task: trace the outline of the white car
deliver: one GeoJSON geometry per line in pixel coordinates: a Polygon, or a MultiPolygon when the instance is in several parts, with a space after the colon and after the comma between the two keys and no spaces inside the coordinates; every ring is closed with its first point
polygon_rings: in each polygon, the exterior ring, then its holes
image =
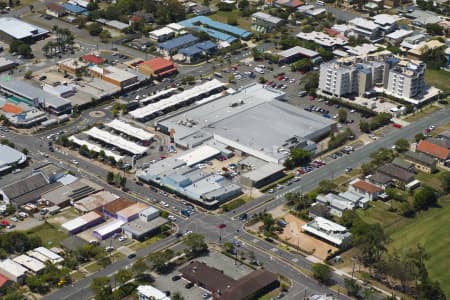
{"type": "Polygon", "coordinates": [[[186,231],[184,235],[186,236],[193,233],[191,230],[187,230],[189,231],[186,231]]]}
{"type": "Polygon", "coordinates": [[[175,216],[171,215],[170,216],[169,214],[168,219],[172,221],[176,221],[177,220],[175,216]]]}
{"type": "Polygon", "coordinates": [[[355,113],[355,109],[351,109],[350,112],[351,113],[355,113]]]}
{"type": "Polygon", "coordinates": [[[72,162],[71,160],[72,164],[77,165],[79,164],[77,160],[72,160],[72,162]]]}
{"type": "Polygon", "coordinates": [[[119,242],[123,242],[127,240],[127,237],[126,236],[123,236],[119,237],[118,241],[119,239],[119,242]]]}

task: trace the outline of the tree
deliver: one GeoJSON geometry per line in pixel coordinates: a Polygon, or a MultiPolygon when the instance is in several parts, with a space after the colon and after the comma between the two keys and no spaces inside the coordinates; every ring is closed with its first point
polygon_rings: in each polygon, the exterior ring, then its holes
{"type": "Polygon", "coordinates": [[[386,245],[389,240],[383,229],[380,224],[369,224],[363,221],[359,218],[355,218],[353,221],[352,231],[353,237],[353,244],[360,250],[361,254],[361,261],[367,266],[372,266],[376,263],[380,261],[382,255],[386,250],[386,245]]]}
{"type": "Polygon", "coordinates": [[[345,123],[347,120],[347,111],[344,109],[339,109],[338,114],[338,121],[341,123],[345,123]]]}
{"type": "Polygon", "coordinates": [[[125,176],[121,176],[120,178],[119,185],[123,190],[126,186],[127,178],[125,176]]]}
{"type": "Polygon", "coordinates": [[[449,171],[445,171],[441,173],[439,179],[440,177],[440,181],[441,187],[442,189],[445,193],[450,194],[450,173],[449,171]]]}
{"type": "Polygon", "coordinates": [[[32,77],[32,72],[33,71],[29,70],[25,72],[24,77],[26,79],[31,79],[32,77]]]}
{"type": "Polygon", "coordinates": [[[348,295],[353,297],[357,297],[359,292],[361,288],[360,286],[355,279],[351,278],[351,279],[345,278],[344,280],[346,290],[347,288],[347,293],[348,295]]]}
{"type": "Polygon", "coordinates": [[[319,182],[318,188],[318,192],[324,194],[330,193],[332,192],[336,192],[338,188],[337,184],[330,180],[323,180],[319,182]]]}
{"type": "Polygon", "coordinates": [[[295,148],[291,150],[290,155],[286,160],[285,159],[284,165],[286,168],[291,169],[298,166],[302,166],[308,164],[311,160],[311,152],[308,151],[300,148],[295,148]]]}
{"type": "Polygon", "coordinates": [[[331,278],[331,268],[327,265],[320,263],[313,263],[311,266],[312,271],[313,273],[313,277],[317,279],[319,281],[325,284],[327,284],[330,282],[331,278]]]}
{"type": "Polygon", "coordinates": [[[421,48],[422,53],[421,56],[421,60],[425,62],[426,63],[428,68],[435,69],[439,69],[442,67],[446,66],[447,62],[447,57],[445,53],[446,46],[439,47],[435,48],[428,48],[425,46],[421,48]]]}
{"type": "Polygon", "coordinates": [[[427,279],[419,285],[417,293],[417,299],[424,299],[441,300],[445,300],[446,298],[444,291],[441,288],[439,282],[435,281],[431,281],[430,279],[427,279]]]}
{"type": "Polygon", "coordinates": [[[132,271],[131,271],[127,269],[121,269],[114,274],[114,276],[115,282],[119,284],[119,286],[121,286],[128,282],[128,281],[132,279],[132,271]]]}
{"type": "Polygon", "coordinates": [[[93,22],[87,26],[87,29],[90,35],[94,36],[98,36],[103,31],[103,27],[99,24],[95,22],[93,22]]]}
{"type": "Polygon", "coordinates": [[[227,20],[227,24],[235,26],[235,25],[239,25],[238,24],[236,17],[233,15],[229,15],[231,16],[228,16],[227,20]]]}
{"type": "Polygon", "coordinates": [[[145,272],[148,268],[148,266],[143,258],[138,258],[132,266],[131,269],[133,273],[135,276],[139,276],[145,272]]]}
{"type": "Polygon", "coordinates": [[[443,27],[437,23],[430,23],[425,25],[426,29],[426,30],[428,34],[433,35],[443,35],[443,27]]]}
{"type": "Polygon", "coordinates": [[[368,122],[361,120],[360,122],[360,126],[359,126],[361,131],[365,133],[370,133],[370,126],[368,122]]]}
{"type": "Polygon", "coordinates": [[[108,184],[112,184],[114,181],[114,173],[110,171],[107,173],[107,182],[108,184]]]}
{"type": "Polygon", "coordinates": [[[267,235],[271,235],[273,232],[275,228],[274,229],[275,223],[275,221],[272,215],[270,214],[266,214],[263,218],[263,225],[264,233],[267,235]]]}
{"type": "Polygon", "coordinates": [[[307,209],[312,203],[313,202],[309,195],[304,195],[301,193],[296,192],[286,193],[285,197],[287,200],[287,204],[293,208],[294,210],[301,211],[307,209]]]}
{"type": "Polygon", "coordinates": [[[410,146],[408,140],[401,138],[395,142],[395,150],[400,153],[408,151],[410,146]]]}
{"type": "Polygon", "coordinates": [[[11,53],[15,52],[20,55],[21,55],[25,58],[32,58],[33,56],[32,50],[30,46],[24,42],[19,40],[13,40],[10,45],[10,49],[9,52],[11,53]]]}
{"type": "Polygon", "coordinates": [[[226,252],[231,253],[233,253],[234,247],[234,245],[230,242],[226,241],[228,242],[225,242],[224,241],[223,246],[226,252]]]}
{"type": "Polygon", "coordinates": [[[109,278],[105,276],[101,276],[93,279],[91,283],[90,287],[93,292],[98,300],[105,300],[109,297],[111,296],[112,292],[109,278]]]}
{"type": "Polygon", "coordinates": [[[315,92],[319,83],[319,73],[317,72],[311,72],[305,75],[301,80],[304,84],[304,89],[310,94],[316,93],[315,92]]]}
{"type": "Polygon", "coordinates": [[[306,72],[311,70],[313,68],[313,64],[310,59],[305,59],[307,58],[303,59],[302,59],[296,62],[291,65],[291,70],[294,71],[302,71],[306,72]]]}
{"type": "Polygon", "coordinates": [[[105,29],[103,29],[99,35],[99,37],[101,41],[101,42],[106,43],[108,42],[111,37],[111,35],[109,31],[105,29]]]}
{"type": "Polygon", "coordinates": [[[425,139],[425,136],[421,133],[419,133],[415,135],[415,141],[418,142],[421,140],[425,139]]]}
{"type": "Polygon", "coordinates": [[[23,148],[22,151],[22,152],[24,155],[28,155],[29,151],[27,148],[23,148]]]}
{"type": "Polygon", "coordinates": [[[417,190],[414,196],[414,208],[417,210],[425,210],[429,208],[429,207],[436,206],[437,204],[438,195],[436,191],[432,188],[428,186],[423,186],[417,190]]]}
{"type": "Polygon", "coordinates": [[[169,260],[173,258],[174,254],[174,252],[170,249],[165,249],[167,250],[151,253],[148,257],[148,259],[152,265],[153,269],[157,272],[159,273],[163,273],[169,270],[171,266],[168,264],[169,260]]]}
{"type": "Polygon", "coordinates": [[[189,248],[188,251],[194,255],[202,253],[208,250],[208,247],[206,243],[205,244],[205,239],[203,235],[196,233],[192,233],[188,235],[183,239],[183,244],[189,248]]]}

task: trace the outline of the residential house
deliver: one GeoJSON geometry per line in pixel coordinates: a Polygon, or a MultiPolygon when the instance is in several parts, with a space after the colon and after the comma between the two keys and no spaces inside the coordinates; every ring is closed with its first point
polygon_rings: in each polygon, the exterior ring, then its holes
{"type": "Polygon", "coordinates": [[[418,152],[407,151],[407,152],[403,154],[405,160],[410,162],[414,164],[416,169],[416,170],[424,172],[430,174],[435,172],[436,171],[437,159],[424,153],[418,152]]]}
{"type": "Polygon", "coordinates": [[[363,180],[357,179],[356,179],[349,183],[349,190],[364,196],[366,198],[372,201],[373,200],[377,199],[377,198],[383,191],[383,189],[373,184],[363,180]]]}
{"type": "Polygon", "coordinates": [[[378,168],[378,172],[391,177],[398,183],[401,185],[405,185],[413,181],[415,176],[414,173],[408,171],[395,165],[392,163],[388,163],[378,168]]]}
{"type": "Polygon", "coordinates": [[[272,16],[272,15],[261,12],[257,12],[253,14],[252,14],[251,18],[252,24],[252,29],[259,32],[266,33],[273,31],[284,23],[284,20],[280,18],[272,16]]]}
{"type": "Polygon", "coordinates": [[[0,274],[1,274],[6,277],[10,280],[17,283],[22,284],[25,282],[25,278],[27,274],[28,270],[19,264],[8,258],[7,259],[0,261],[0,274]]]}
{"type": "Polygon", "coordinates": [[[393,179],[392,177],[379,172],[377,172],[372,175],[367,176],[366,179],[371,183],[383,189],[385,189],[390,186],[393,185],[393,179]]]}
{"type": "Polygon", "coordinates": [[[392,162],[395,166],[399,167],[409,172],[413,173],[415,172],[415,168],[414,164],[401,158],[397,157],[392,162]]]}
{"type": "Polygon", "coordinates": [[[66,14],[66,10],[60,5],[56,3],[49,3],[47,6],[46,10],[46,14],[54,17],[59,18],[65,15],[66,14]]]}
{"type": "Polygon", "coordinates": [[[383,14],[379,14],[372,17],[374,23],[381,27],[381,28],[385,34],[387,34],[395,31],[398,27],[397,22],[404,19],[404,18],[397,15],[383,14]]]}
{"type": "Polygon", "coordinates": [[[416,151],[417,152],[424,153],[428,155],[437,159],[441,163],[445,163],[449,158],[450,160],[450,149],[447,148],[436,144],[431,142],[428,140],[422,140],[417,144],[416,151]]]}
{"type": "Polygon", "coordinates": [[[149,38],[154,41],[159,42],[163,42],[172,39],[175,35],[175,31],[167,27],[162,27],[164,28],[157,29],[150,32],[149,33],[149,38]]]}
{"type": "Polygon", "coordinates": [[[374,22],[360,17],[353,19],[349,21],[349,23],[352,27],[352,34],[366,39],[374,43],[377,42],[381,41],[383,39],[381,27],[374,22]]]}

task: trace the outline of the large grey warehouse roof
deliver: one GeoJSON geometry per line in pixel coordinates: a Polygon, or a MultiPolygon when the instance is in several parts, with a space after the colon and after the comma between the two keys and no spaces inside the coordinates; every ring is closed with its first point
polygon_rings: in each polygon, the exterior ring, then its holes
{"type": "Polygon", "coordinates": [[[0,80],[0,88],[5,89],[22,96],[28,99],[38,99],[40,104],[41,103],[45,104],[45,107],[52,107],[56,108],[64,106],[71,103],[71,101],[65,99],[60,97],[55,96],[46,92],[41,89],[30,84],[22,80],[11,79],[9,80],[0,80]]]}
{"type": "Polygon", "coordinates": [[[268,163],[254,170],[244,174],[242,176],[247,178],[251,180],[252,181],[257,182],[283,170],[285,169],[282,165],[270,163],[268,163]]]}
{"type": "Polygon", "coordinates": [[[16,18],[8,17],[0,18],[0,30],[6,33],[16,39],[34,38],[43,35],[47,34],[49,31],[34,25],[28,23],[23,21],[16,18]]]}
{"type": "Polygon", "coordinates": [[[1,145],[0,143],[0,170],[6,169],[15,163],[20,164],[26,161],[26,156],[22,153],[6,145],[1,145]]]}
{"type": "Polygon", "coordinates": [[[173,128],[175,132],[175,143],[187,147],[194,145],[196,138],[203,139],[207,136],[213,136],[217,141],[250,154],[266,161],[278,163],[286,154],[279,152],[285,143],[292,138],[313,140],[327,133],[335,122],[276,99],[282,99],[284,94],[279,91],[267,88],[259,84],[255,84],[246,88],[239,92],[196,107],[190,110],[179,113],[161,120],[157,125],[167,129],[173,128]]]}

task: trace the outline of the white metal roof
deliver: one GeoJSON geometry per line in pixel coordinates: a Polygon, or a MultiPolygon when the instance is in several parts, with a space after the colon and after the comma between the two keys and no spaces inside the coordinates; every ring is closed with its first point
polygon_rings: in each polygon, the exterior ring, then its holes
{"type": "Polygon", "coordinates": [[[96,219],[101,217],[98,213],[93,211],[88,213],[84,215],[71,220],[63,224],[62,225],[63,228],[68,231],[71,231],[80,227],[96,219]]]}
{"type": "Polygon", "coordinates": [[[17,263],[18,263],[23,266],[36,273],[41,271],[45,269],[45,264],[38,260],[34,258],[24,254],[22,254],[12,259],[17,263]]]}
{"type": "Polygon", "coordinates": [[[91,143],[87,141],[80,139],[75,136],[71,136],[70,135],[69,140],[76,144],[80,146],[86,145],[87,149],[91,151],[91,150],[98,153],[102,151],[104,151],[106,157],[112,157],[116,160],[115,161],[123,160],[124,157],[116,154],[112,152],[97,145],[91,143]]]}
{"type": "Polygon", "coordinates": [[[2,261],[0,261],[0,269],[6,270],[9,273],[17,277],[23,276],[28,270],[19,264],[10,259],[6,259],[2,261]]]}
{"type": "Polygon", "coordinates": [[[399,29],[385,36],[387,37],[385,38],[396,39],[394,40],[406,37],[413,33],[413,32],[414,31],[410,30],[399,29]]]}
{"type": "MultiPolygon", "coordinates": [[[[337,45],[341,46],[347,44],[347,41],[341,38],[337,37],[333,37],[326,34],[322,32],[318,32],[315,31],[308,33],[301,32],[296,35],[296,37],[302,39],[312,41],[319,44],[323,46],[330,47],[337,45]]],[[[309,51],[317,53],[317,52],[308,49],[309,51]]]]}
{"type": "Polygon", "coordinates": [[[5,32],[16,39],[24,39],[24,38],[37,36],[48,33],[48,31],[44,29],[15,18],[9,17],[0,18],[0,31],[5,32]]]}
{"type": "Polygon", "coordinates": [[[115,220],[113,221],[108,223],[100,227],[93,232],[95,232],[101,236],[104,236],[120,228],[126,222],[119,220],[115,220]]]}
{"type": "Polygon", "coordinates": [[[208,159],[219,154],[220,154],[220,150],[217,149],[213,147],[207,145],[203,145],[196,148],[192,151],[186,154],[179,157],[179,159],[185,161],[187,165],[188,166],[192,166],[208,159]]]}
{"type": "Polygon", "coordinates": [[[147,151],[147,147],[141,146],[133,142],[127,140],[121,137],[95,127],[94,127],[85,132],[85,133],[90,136],[94,138],[102,141],[111,145],[113,145],[121,149],[129,152],[136,155],[145,153],[147,151]]]}
{"type": "Polygon", "coordinates": [[[151,36],[160,37],[166,35],[174,33],[174,32],[175,31],[168,27],[164,27],[159,29],[149,32],[150,37],[151,36]]]}
{"type": "Polygon", "coordinates": [[[174,88],[168,88],[170,89],[160,91],[155,94],[149,96],[145,98],[140,100],[139,102],[143,103],[147,103],[152,101],[153,100],[168,94],[172,93],[178,89],[174,88]]]}
{"type": "Polygon", "coordinates": [[[395,15],[383,14],[380,14],[376,15],[372,18],[376,24],[378,24],[382,26],[387,25],[391,25],[405,18],[395,15]]]}
{"type": "Polygon", "coordinates": [[[295,55],[300,54],[309,57],[313,58],[311,57],[319,56],[319,53],[315,51],[302,47],[298,46],[296,46],[283,51],[282,51],[278,53],[279,56],[284,58],[288,58],[295,55]]]}
{"type": "Polygon", "coordinates": [[[131,125],[123,121],[118,119],[114,119],[114,120],[110,122],[105,124],[107,126],[121,132],[133,137],[134,137],[142,141],[147,141],[151,140],[154,136],[154,134],[148,132],[140,128],[131,125]]]}
{"type": "Polygon", "coordinates": [[[104,71],[104,76],[120,82],[126,81],[134,78],[138,76],[132,73],[113,66],[109,66],[109,67],[103,69],[107,71],[106,74],[104,71]]]}
{"type": "Polygon", "coordinates": [[[274,24],[277,24],[283,21],[283,19],[273,16],[272,15],[261,12],[257,12],[253,14],[252,13],[252,17],[258,19],[274,24]]]}
{"type": "Polygon", "coordinates": [[[216,79],[213,79],[191,89],[183,91],[183,92],[172,96],[155,103],[152,103],[144,107],[135,110],[128,113],[134,118],[141,119],[169,108],[188,101],[198,96],[211,91],[220,87],[224,86],[225,84],[216,79]]]}
{"type": "Polygon", "coordinates": [[[358,27],[372,31],[380,28],[379,25],[376,24],[372,21],[359,17],[357,18],[355,18],[349,21],[349,23],[358,27]]]}
{"type": "Polygon", "coordinates": [[[47,256],[43,255],[40,253],[33,250],[31,250],[27,252],[27,255],[35,258],[42,262],[45,262],[50,260],[47,256]]]}
{"type": "Polygon", "coordinates": [[[47,257],[53,262],[55,263],[64,261],[63,257],[46,248],[41,246],[34,249],[34,251],[35,251],[47,257]]]}
{"type": "Polygon", "coordinates": [[[342,226],[327,219],[321,217],[317,217],[311,222],[303,225],[302,228],[306,231],[318,236],[333,243],[337,245],[341,245],[347,237],[351,236],[351,235],[346,228],[342,226]]]}
{"type": "Polygon", "coordinates": [[[169,300],[170,298],[163,292],[159,290],[152,286],[148,285],[139,285],[137,289],[138,295],[141,295],[145,297],[146,299],[153,298],[156,300],[169,300]]]}

